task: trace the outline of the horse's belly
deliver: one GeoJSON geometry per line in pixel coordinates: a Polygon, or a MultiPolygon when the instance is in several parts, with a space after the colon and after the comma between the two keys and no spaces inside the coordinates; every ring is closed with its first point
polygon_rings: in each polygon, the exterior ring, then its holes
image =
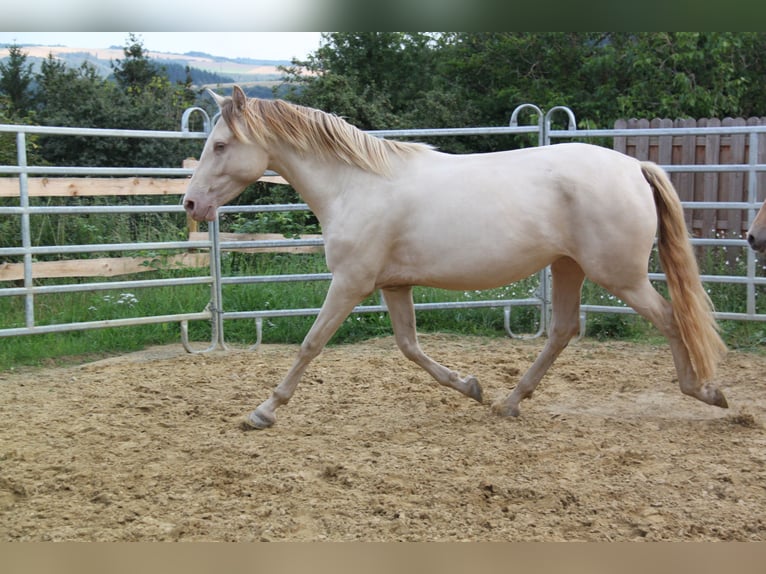
{"type": "Polygon", "coordinates": [[[379,287],[402,285],[419,285],[454,290],[479,290],[499,287],[528,277],[551,263],[557,256],[554,252],[533,246],[526,250],[512,249],[499,245],[451,245],[447,243],[428,251],[423,244],[405,253],[391,258],[389,263],[383,270],[379,278],[379,287]]]}

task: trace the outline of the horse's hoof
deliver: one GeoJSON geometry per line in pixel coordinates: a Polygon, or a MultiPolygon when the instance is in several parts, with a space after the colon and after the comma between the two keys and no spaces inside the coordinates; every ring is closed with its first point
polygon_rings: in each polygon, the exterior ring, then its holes
{"type": "Polygon", "coordinates": [[[729,406],[726,398],[722,391],[712,384],[707,383],[703,385],[690,390],[682,387],[682,392],[704,403],[712,406],[716,406],[720,408],[727,409],[729,406]]]}
{"type": "Polygon", "coordinates": [[[516,417],[520,416],[520,409],[518,405],[513,405],[509,404],[504,400],[500,400],[493,403],[492,408],[492,412],[498,416],[507,418],[510,417],[516,418],[516,417]]]}
{"type": "Polygon", "coordinates": [[[475,400],[480,403],[483,403],[483,391],[481,386],[475,376],[468,376],[465,381],[467,390],[465,394],[469,397],[475,400]]]}
{"type": "Polygon", "coordinates": [[[714,392],[712,405],[722,408],[727,409],[728,407],[728,403],[726,399],[724,394],[719,390],[715,388],[714,392]]]}
{"type": "Polygon", "coordinates": [[[271,427],[277,420],[273,417],[266,416],[257,410],[251,412],[245,420],[243,424],[252,429],[262,430],[271,427]]]}

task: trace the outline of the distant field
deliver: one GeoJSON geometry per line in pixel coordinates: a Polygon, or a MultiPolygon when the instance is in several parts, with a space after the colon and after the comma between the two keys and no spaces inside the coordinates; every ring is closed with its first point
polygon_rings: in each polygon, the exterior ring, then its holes
{"type": "MultiPolygon", "coordinates": [[[[148,57],[160,63],[171,62],[231,77],[238,82],[245,83],[277,81],[282,75],[278,68],[281,65],[289,65],[290,61],[255,60],[248,63],[242,63],[222,58],[148,51],[148,57]]],[[[73,67],[78,67],[83,61],[88,61],[105,75],[111,73],[111,62],[125,57],[122,49],[110,49],[79,47],[47,46],[30,46],[22,45],[22,52],[27,54],[30,62],[36,65],[51,54],[73,67]]],[[[9,55],[9,48],[0,48],[0,61],[9,55]]]]}

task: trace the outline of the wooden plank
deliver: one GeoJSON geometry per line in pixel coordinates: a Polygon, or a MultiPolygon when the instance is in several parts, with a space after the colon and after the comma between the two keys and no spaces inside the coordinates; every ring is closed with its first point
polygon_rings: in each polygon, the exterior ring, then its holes
{"type": "MultiPolygon", "coordinates": [[[[636,158],[636,136],[628,136],[626,142],[626,154],[636,158]]],[[[634,118],[628,119],[627,129],[638,129],[638,119],[634,118]]]]}
{"type": "MultiPolygon", "coordinates": [[[[691,165],[695,164],[696,150],[696,137],[693,135],[686,135],[679,138],[679,161],[673,163],[685,165],[691,165]]],[[[682,201],[694,201],[694,174],[689,172],[679,172],[676,187],[678,194],[682,201]]],[[[685,216],[687,225],[690,231],[697,230],[701,227],[701,223],[694,220],[699,214],[698,213],[686,211],[685,216]]],[[[676,127],[691,128],[696,127],[696,121],[693,119],[681,119],[675,121],[676,127]]]]}
{"type": "MultiPolygon", "coordinates": [[[[76,197],[99,196],[179,195],[185,194],[189,178],[149,178],[145,177],[123,178],[46,178],[39,178],[29,177],[28,182],[29,197],[76,197]]],[[[0,197],[19,197],[19,178],[0,178],[0,197]]],[[[259,181],[269,183],[288,184],[281,176],[264,176],[259,181]]]]}
{"type": "MultiPolygon", "coordinates": [[[[73,277],[108,277],[152,271],[159,269],[170,269],[182,267],[198,268],[210,266],[209,252],[189,252],[166,257],[149,258],[145,257],[125,257],[33,262],[33,279],[73,277]]],[[[324,251],[322,246],[287,246],[283,247],[233,249],[229,251],[252,253],[315,253],[324,251]]],[[[0,266],[0,281],[18,281],[24,278],[24,263],[12,263],[2,262],[0,266]]],[[[221,241],[281,240],[286,238],[280,234],[250,234],[220,233],[221,241]]],[[[207,240],[209,236],[207,232],[192,232],[189,239],[193,241],[207,240]]],[[[321,238],[321,235],[303,235],[303,239],[312,239],[321,238]]]]}
{"type": "MultiPolygon", "coordinates": [[[[758,172],[756,175],[756,201],[766,201],[766,172],[758,172]]],[[[758,140],[758,144],[756,162],[760,164],[766,163],[766,134],[762,133],[757,136],[758,140]]],[[[749,212],[742,212],[743,217],[740,232],[743,238],[751,223],[749,212]]],[[[766,124],[766,117],[753,117],[747,119],[747,125],[750,126],[762,125],[766,124]]],[[[749,174],[747,174],[745,180],[744,201],[749,201],[748,186],[749,174]]],[[[749,156],[749,144],[748,146],[748,158],[749,156]]]]}
{"type": "MultiPolygon", "coordinates": [[[[655,163],[659,163],[658,156],[659,158],[659,145],[662,138],[660,137],[651,136],[649,139],[649,145],[647,159],[655,163]]],[[[658,129],[662,120],[658,118],[653,118],[649,123],[649,128],[654,129],[658,129]]]]}
{"type": "MultiPolygon", "coordinates": [[[[735,201],[733,202],[747,201],[747,191],[745,174],[741,172],[733,174],[733,184],[719,194],[719,199],[723,201],[735,201]]],[[[732,155],[732,163],[747,164],[748,160],[747,146],[748,136],[741,134],[732,135],[731,151],[732,155]]],[[[734,211],[732,213],[729,230],[736,232],[742,227],[742,211],[734,211]]],[[[745,126],[746,122],[744,118],[737,118],[733,120],[732,125],[738,127],[745,126]]]]}
{"type": "MultiPolygon", "coordinates": [[[[627,153],[627,138],[624,136],[615,136],[613,140],[613,148],[618,151],[624,154],[627,153]]],[[[618,130],[627,129],[627,121],[623,119],[618,119],[614,125],[614,129],[618,130]]]]}
{"type": "Polygon", "coordinates": [[[262,182],[275,184],[290,185],[283,177],[279,176],[268,176],[264,175],[257,181],[262,182]]]}
{"type": "MultiPolygon", "coordinates": [[[[206,251],[197,253],[182,253],[164,258],[130,257],[86,259],[34,262],[32,268],[33,279],[73,277],[108,277],[152,271],[159,269],[169,269],[183,267],[199,268],[209,266],[209,255],[206,251]]],[[[13,281],[24,280],[24,268],[23,263],[0,263],[0,281],[13,281]]]]}
{"type": "MultiPolygon", "coordinates": [[[[649,152],[650,136],[643,135],[645,136],[637,136],[635,139],[635,157],[640,160],[644,161],[649,160],[649,152]]],[[[650,129],[650,122],[646,119],[640,119],[636,127],[639,129],[650,129]]]]}
{"type": "MultiPolygon", "coordinates": [[[[283,247],[251,247],[239,249],[224,249],[227,251],[234,251],[246,253],[315,253],[323,251],[323,246],[287,246],[283,247]]],[[[281,234],[257,234],[235,233],[219,233],[220,241],[232,242],[241,241],[267,241],[286,240],[285,236],[281,234]]],[[[209,236],[207,232],[192,232],[189,235],[189,241],[207,240],[209,236]]],[[[319,239],[323,236],[315,234],[301,235],[301,239],[319,239]]]]}
{"type": "MultiPolygon", "coordinates": [[[[710,134],[706,135],[662,136],[649,138],[648,153],[649,159],[663,165],[700,164],[710,165],[743,164],[748,162],[748,138],[740,134],[710,134]]],[[[682,201],[747,201],[747,175],[740,172],[704,173],[673,172],[669,175],[682,201]]],[[[710,237],[721,231],[727,232],[727,236],[737,236],[748,229],[748,221],[742,210],[698,210],[685,210],[685,217],[688,228],[697,236],[710,237]]],[[[698,119],[681,119],[673,121],[666,119],[654,119],[649,122],[649,128],[738,126],[766,124],[766,117],[752,118],[698,119]]],[[[643,160],[646,155],[646,143],[638,136],[614,137],[614,149],[643,160]]],[[[645,127],[646,119],[617,120],[614,125],[615,129],[627,129],[645,127]]],[[[759,136],[758,163],[766,163],[766,134],[759,136]]],[[[766,172],[758,172],[758,199],[763,200],[766,187],[766,172]]]]}
{"type": "MultiPolygon", "coordinates": [[[[709,202],[719,201],[719,174],[714,172],[700,174],[703,180],[702,185],[702,201],[709,202]]],[[[705,135],[703,151],[704,157],[702,162],[706,165],[715,165],[719,163],[720,151],[720,135],[714,134],[705,135]]],[[[702,210],[703,223],[702,224],[702,237],[714,237],[717,229],[719,229],[718,220],[724,219],[728,211],[702,210]]],[[[715,118],[705,120],[704,125],[700,119],[699,127],[720,127],[720,120],[715,118]]]]}
{"type": "MultiPolygon", "coordinates": [[[[47,197],[125,196],[150,195],[180,195],[184,193],[189,180],[185,178],[147,178],[143,177],[127,178],[49,178],[28,178],[29,196],[47,197]]],[[[19,178],[0,178],[0,197],[19,197],[19,178]]]]}
{"type": "MultiPolygon", "coordinates": [[[[664,165],[671,165],[672,161],[672,154],[673,138],[672,134],[667,136],[660,136],[658,139],[658,148],[657,163],[664,165]]],[[[671,128],[673,124],[672,120],[668,119],[660,119],[659,123],[657,127],[662,129],[667,128],[671,128]]]]}

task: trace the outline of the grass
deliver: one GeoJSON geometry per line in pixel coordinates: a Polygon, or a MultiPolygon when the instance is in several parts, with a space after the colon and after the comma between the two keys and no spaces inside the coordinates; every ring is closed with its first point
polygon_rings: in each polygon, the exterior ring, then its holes
{"type": "MultiPolygon", "coordinates": [[[[180,341],[179,325],[169,323],[0,338],[0,372],[21,366],[65,363],[87,357],[102,356],[139,350],[150,345],[176,343],[180,341]]],[[[131,290],[86,291],[61,294],[39,295],[35,298],[37,324],[73,322],[202,311],[210,300],[210,288],[207,284],[175,287],[156,287],[131,290]]],[[[223,298],[226,312],[289,308],[319,308],[323,302],[328,282],[323,280],[292,283],[263,283],[255,285],[224,285],[223,298]]],[[[322,273],[327,271],[322,254],[254,254],[226,253],[222,262],[224,276],[322,273]]],[[[422,332],[447,332],[469,335],[505,337],[502,309],[475,308],[418,312],[418,329],[422,332]]],[[[633,341],[657,341],[662,339],[653,327],[635,314],[589,313],[586,336],[601,339],[617,339],[633,341]]],[[[414,288],[415,303],[530,298],[540,285],[536,275],[518,283],[489,291],[450,292],[431,288],[414,288]]],[[[386,313],[363,313],[347,317],[331,344],[349,343],[392,333],[390,322],[386,313]]],[[[721,321],[722,335],[731,348],[763,351],[766,344],[766,324],[761,322],[721,321]]],[[[266,319],[263,325],[263,341],[273,343],[299,343],[309,329],[314,316],[266,319]]],[[[745,286],[711,283],[707,286],[718,311],[745,312],[745,286]]],[[[724,248],[712,248],[703,259],[703,274],[742,274],[743,258],[732,257],[724,248]]],[[[24,302],[22,297],[0,297],[0,329],[24,325],[24,302]]],[[[256,341],[256,328],[253,320],[227,320],[225,324],[226,342],[250,344],[256,341]]],[[[513,307],[511,323],[514,333],[535,333],[539,325],[539,309],[535,307],[513,307]]],[[[586,282],[582,301],[587,304],[620,305],[613,296],[594,284],[586,282]]],[[[211,328],[208,321],[190,322],[190,336],[193,341],[210,342],[211,328]]],[[[188,276],[189,270],[163,270],[141,274],[140,279],[188,276]]],[[[766,289],[760,287],[757,299],[758,313],[766,313],[766,289]]],[[[375,305],[380,303],[376,293],[362,304],[375,305]]],[[[664,283],[657,283],[658,290],[664,291],[664,283]]]]}

